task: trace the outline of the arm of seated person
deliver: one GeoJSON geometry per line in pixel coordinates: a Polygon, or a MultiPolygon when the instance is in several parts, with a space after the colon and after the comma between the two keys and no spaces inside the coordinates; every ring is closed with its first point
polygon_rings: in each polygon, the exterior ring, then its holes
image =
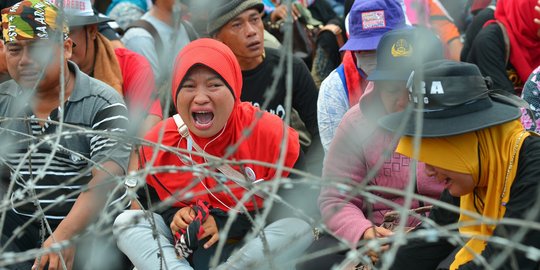
{"type": "Polygon", "coordinates": [[[364,196],[359,196],[352,188],[365,184],[366,178],[370,169],[366,160],[365,146],[373,143],[373,134],[376,130],[375,126],[363,118],[358,106],[347,112],[338,126],[324,161],[323,172],[323,178],[324,184],[318,199],[319,207],[327,228],[336,236],[346,241],[351,247],[355,247],[362,238],[365,232],[374,225],[368,217],[369,213],[363,212],[367,205],[364,196]]]}
{"type": "MultiPolygon", "coordinates": [[[[53,245],[64,241],[68,241],[81,232],[92,222],[105,206],[105,202],[107,202],[107,197],[108,191],[114,188],[114,182],[108,179],[113,175],[120,175],[125,172],[118,164],[112,161],[108,161],[100,165],[103,169],[93,169],[92,172],[93,177],[88,184],[88,190],[81,192],[67,216],[62,221],[49,237],[43,243],[42,248],[49,248],[53,245]]],[[[75,248],[73,244],[68,247],[63,249],[60,258],[59,253],[48,253],[35,260],[36,269],[45,269],[48,265],[48,269],[63,269],[64,262],[68,270],[72,269],[75,253],[75,248]]]]}

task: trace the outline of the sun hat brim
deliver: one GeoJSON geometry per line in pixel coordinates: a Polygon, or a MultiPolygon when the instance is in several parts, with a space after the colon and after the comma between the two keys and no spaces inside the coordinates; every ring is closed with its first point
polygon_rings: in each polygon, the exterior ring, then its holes
{"type": "Polygon", "coordinates": [[[70,27],[82,26],[86,25],[99,24],[99,23],[113,21],[111,18],[104,16],[99,16],[96,15],[92,16],[68,16],[68,22],[70,27]]]}
{"type": "MultiPolygon", "coordinates": [[[[466,114],[445,118],[428,118],[424,117],[422,126],[421,137],[441,137],[457,135],[479,130],[514,120],[520,118],[521,114],[521,110],[514,106],[505,104],[492,100],[493,105],[486,109],[466,114]]],[[[404,131],[399,134],[411,136],[415,135],[416,124],[414,112],[410,107],[405,111],[399,112],[391,114],[379,119],[378,123],[382,128],[395,133],[398,129],[403,121],[406,120],[404,131]],[[406,119],[408,113],[413,113],[406,119]]]]}
{"type": "Polygon", "coordinates": [[[376,50],[379,42],[382,37],[382,34],[378,35],[375,35],[370,37],[356,38],[350,38],[340,49],[340,51],[359,51],[376,50]]]}

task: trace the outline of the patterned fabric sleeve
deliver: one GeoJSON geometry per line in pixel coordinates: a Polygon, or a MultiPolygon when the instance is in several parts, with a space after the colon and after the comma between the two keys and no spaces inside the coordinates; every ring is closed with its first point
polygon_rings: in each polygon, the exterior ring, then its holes
{"type": "Polygon", "coordinates": [[[540,80],[539,75],[540,71],[540,67],[537,67],[532,73],[529,77],[524,86],[522,93],[522,98],[529,103],[529,108],[532,113],[533,119],[525,109],[522,109],[522,114],[521,121],[525,128],[529,130],[540,131],[540,80]]]}
{"type": "Polygon", "coordinates": [[[319,132],[321,140],[325,153],[327,152],[336,130],[343,116],[347,111],[349,107],[348,99],[342,82],[337,72],[333,71],[321,84],[317,105],[317,113],[319,132]]]}

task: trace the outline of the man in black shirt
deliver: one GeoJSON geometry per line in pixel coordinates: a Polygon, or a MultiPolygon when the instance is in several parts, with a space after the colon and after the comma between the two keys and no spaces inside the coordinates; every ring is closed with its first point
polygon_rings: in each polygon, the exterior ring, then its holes
{"type": "MultiPolygon", "coordinates": [[[[231,48],[241,66],[243,78],[243,88],[241,100],[250,102],[254,105],[279,116],[284,120],[286,116],[285,102],[286,94],[286,75],[288,71],[284,67],[280,73],[276,74],[281,56],[279,51],[264,47],[264,28],[261,18],[261,13],[264,7],[260,1],[254,0],[237,0],[233,1],[219,1],[211,14],[207,30],[212,37],[222,42],[231,48]],[[274,91],[272,88],[277,78],[277,84],[274,91]]],[[[292,108],[298,112],[312,138],[312,146],[321,144],[318,137],[317,114],[317,103],[318,91],[309,71],[303,62],[298,57],[293,57],[292,77],[293,82],[292,89],[292,108]]]]}

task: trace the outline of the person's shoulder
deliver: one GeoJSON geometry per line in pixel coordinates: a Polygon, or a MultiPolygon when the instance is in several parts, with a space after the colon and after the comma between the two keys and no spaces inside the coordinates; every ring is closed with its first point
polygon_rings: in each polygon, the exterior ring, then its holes
{"type": "Polygon", "coordinates": [[[116,90],[106,83],[91,77],[88,77],[89,83],[89,88],[92,94],[96,94],[106,98],[107,100],[112,101],[119,101],[123,100],[123,97],[116,90]]]}
{"type": "Polygon", "coordinates": [[[165,22],[147,12],[141,18],[141,20],[144,20],[150,23],[154,28],[155,26],[156,30],[160,30],[157,28],[162,28],[160,27],[167,23],[165,23],[165,22]]]}
{"type": "MultiPolygon", "coordinates": [[[[524,140],[519,153],[516,178],[512,184],[512,189],[518,188],[523,189],[525,186],[525,189],[532,189],[536,190],[536,188],[540,183],[538,179],[540,175],[540,134],[535,133],[524,139],[524,140]]],[[[519,192],[513,191],[515,192],[510,191],[511,197],[515,195],[519,196],[519,192]]]]}
{"type": "Polygon", "coordinates": [[[292,132],[298,136],[297,132],[291,127],[285,124],[285,123],[281,118],[276,115],[266,112],[262,112],[264,113],[257,124],[257,131],[253,135],[264,139],[270,148],[276,145],[283,139],[285,129],[288,129],[289,134],[292,132]]]}
{"type": "MultiPolygon", "coordinates": [[[[268,47],[265,47],[265,60],[269,60],[268,61],[277,63],[279,60],[283,55],[281,49],[277,49],[268,47]]],[[[294,55],[293,56],[293,65],[302,64],[303,64],[303,61],[298,57],[294,55]]]]}
{"type": "Polygon", "coordinates": [[[361,110],[359,105],[356,105],[352,107],[344,114],[340,123],[341,126],[352,126],[356,127],[360,126],[367,125],[368,122],[366,117],[363,115],[362,110],[361,110]]]}
{"type": "Polygon", "coordinates": [[[265,59],[272,60],[279,60],[280,56],[281,58],[281,54],[280,50],[274,48],[266,47],[265,48],[265,59]]]}
{"type": "Polygon", "coordinates": [[[484,44],[481,42],[488,40],[498,39],[502,39],[503,38],[502,33],[503,35],[502,30],[500,26],[496,23],[490,23],[482,28],[482,30],[480,31],[475,39],[475,43],[484,44]]]}
{"type": "Polygon", "coordinates": [[[492,66],[491,62],[487,63],[483,63],[488,59],[492,59],[494,57],[499,57],[504,59],[505,53],[505,42],[503,33],[501,27],[496,23],[491,23],[481,29],[473,40],[469,53],[467,57],[467,61],[473,62],[478,65],[484,66],[484,68],[492,66]]]}
{"type": "Polygon", "coordinates": [[[97,103],[100,100],[110,104],[113,103],[120,103],[124,104],[123,97],[112,87],[105,83],[101,81],[91,77],[81,71],[78,68],[74,70],[75,76],[75,85],[70,100],[75,101],[85,99],[95,99],[97,103]]]}
{"type": "Polygon", "coordinates": [[[324,79],[320,86],[318,93],[318,105],[336,106],[338,104],[337,106],[349,106],[348,103],[347,93],[344,86],[342,81],[340,75],[334,70],[324,79]]]}
{"type": "Polygon", "coordinates": [[[121,39],[124,42],[128,41],[135,38],[152,38],[152,35],[142,27],[131,27],[124,33],[121,39]]]}
{"type": "Polygon", "coordinates": [[[114,51],[116,56],[119,57],[130,57],[134,55],[136,55],[136,53],[132,51],[127,48],[115,48],[114,51]]]}
{"type": "MultiPolygon", "coordinates": [[[[521,152],[525,152],[525,156],[530,156],[529,153],[533,152],[533,151],[540,154],[540,134],[536,133],[531,134],[533,135],[527,137],[524,141],[522,145],[521,152]]],[[[537,157],[540,161],[540,156],[534,156],[537,157]]]]}
{"type": "Polygon", "coordinates": [[[533,133],[524,140],[519,153],[518,170],[521,171],[528,172],[532,170],[537,171],[540,166],[540,134],[536,133],[533,133]]]}
{"type": "Polygon", "coordinates": [[[17,83],[12,79],[11,79],[4,82],[0,83],[0,95],[16,95],[20,89],[19,88],[17,83]]]}
{"type": "Polygon", "coordinates": [[[280,51],[272,48],[266,47],[265,46],[265,50],[263,62],[256,67],[256,68],[252,69],[252,72],[256,70],[259,71],[263,69],[276,69],[279,64],[280,59],[281,55],[280,51]]]}
{"type": "Polygon", "coordinates": [[[174,134],[178,135],[177,127],[175,122],[173,118],[169,117],[161,121],[155,125],[145,134],[144,139],[145,140],[151,142],[158,142],[161,137],[165,138],[169,136],[171,135],[169,134],[174,134]],[[161,135],[163,132],[163,136],[161,135]]]}
{"type": "Polygon", "coordinates": [[[342,119],[344,120],[342,121],[355,122],[361,120],[362,117],[363,119],[363,115],[359,105],[354,105],[356,106],[352,106],[344,115],[342,119]]]}
{"type": "Polygon", "coordinates": [[[118,48],[114,49],[117,59],[120,63],[120,65],[125,65],[132,69],[140,68],[142,66],[146,66],[150,67],[150,64],[147,59],[143,56],[129,49],[125,48],[118,48]]]}
{"type": "Polygon", "coordinates": [[[383,130],[377,126],[376,122],[371,120],[363,114],[361,109],[359,105],[355,105],[348,110],[343,116],[337,128],[341,130],[344,134],[348,134],[354,138],[353,140],[365,140],[372,137],[372,135],[376,133],[379,134],[377,130],[383,130]]]}
{"type": "Polygon", "coordinates": [[[283,120],[278,116],[274,114],[262,110],[258,107],[253,106],[250,102],[241,102],[241,107],[243,122],[250,123],[254,121],[257,121],[256,127],[258,132],[264,136],[272,136],[278,134],[282,134],[282,128],[275,128],[278,127],[282,127],[286,126],[283,120]],[[260,111],[261,115],[259,119],[257,119],[257,115],[260,111]]]}
{"type": "Polygon", "coordinates": [[[10,80],[0,83],[0,106],[4,106],[19,95],[20,93],[20,88],[19,88],[17,83],[13,80],[10,80]]]}
{"type": "MultiPolygon", "coordinates": [[[[128,28],[123,35],[121,40],[125,43],[126,42],[134,38],[152,38],[152,35],[148,31],[141,27],[131,26],[133,25],[127,25],[128,28]]],[[[148,16],[151,16],[147,13],[140,18],[140,20],[148,21],[147,22],[153,25],[151,21],[148,16]]]]}
{"type": "Polygon", "coordinates": [[[339,74],[336,70],[333,70],[322,82],[320,87],[320,91],[327,90],[325,89],[331,90],[335,88],[340,89],[344,88],[343,87],[343,83],[339,74]]]}

